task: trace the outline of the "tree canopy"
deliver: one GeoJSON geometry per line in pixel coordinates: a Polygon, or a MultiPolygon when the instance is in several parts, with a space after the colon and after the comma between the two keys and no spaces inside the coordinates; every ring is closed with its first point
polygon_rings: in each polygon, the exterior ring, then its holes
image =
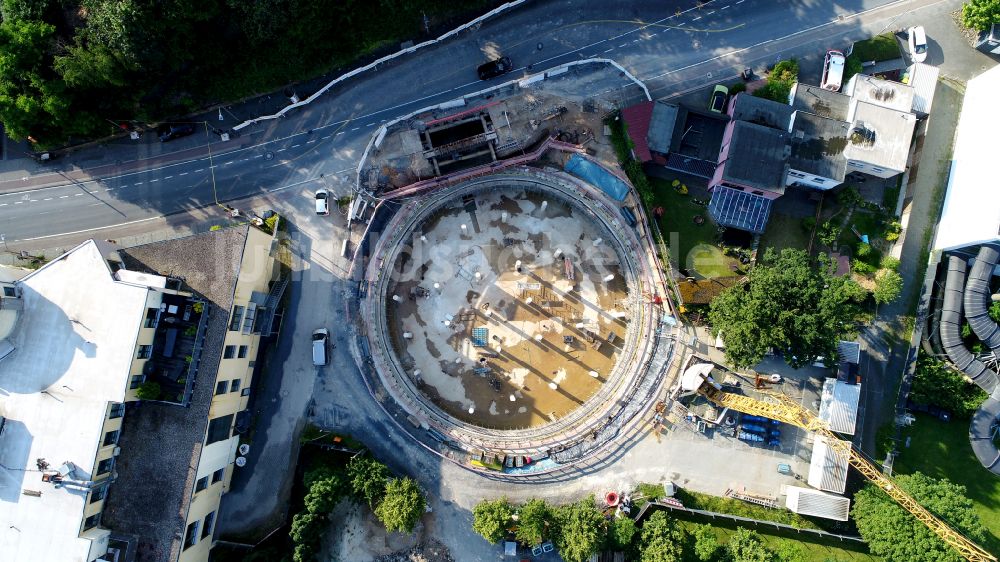
{"type": "Polygon", "coordinates": [[[473,530],[482,536],[490,543],[497,543],[505,537],[507,530],[510,525],[513,513],[513,508],[505,497],[497,499],[480,501],[473,509],[473,530]]]}
{"type": "Polygon", "coordinates": [[[879,304],[885,304],[893,301],[897,299],[902,291],[904,281],[902,277],[898,272],[888,269],[882,269],[877,272],[875,278],[875,286],[872,292],[874,300],[879,304]]]}
{"type": "Polygon", "coordinates": [[[795,368],[815,361],[821,356],[833,361],[838,340],[851,331],[867,293],[860,285],[846,277],[833,276],[829,261],[823,255],[815,264],[803,250],[785,249],[779,254],[769,249],[749,274],[747,282],[725,290],[710,305],[709,320],[715,334],[721,333],[726,346],[727,359],[739,367],[748,367],[759,363],[770,348],[784,354],[785,360],[795,368]]]}
{"type": "Polygon", "coordinates": [[[967,379],[948,364],[931,356],[921,353],[918,358],[910,390],[910,400],[918,404],[933,405],[944,409],[961,418],[969,418],[987,397],[986,393],[979,387],[967,379]]]}
{"type": "Polygon", "coordinates": [[[656,511],[643,524],[641,534],[641,562],[679,562],[683,559],[684,537],[683,533],[665,511],[656,511]]]}
{"type": "MultiPolygon", "coordinates": [[[[887,562],[962,562],[962,557],[925,526],[874,485],[868,484],[855,495],[852,514],[861,535],[868,542],[871,553],[882,558],[887,562]]],[[[911,475],[896,476],[898,485],[926,508],[973,541],[980,542],[984,540],[986,531],[968,498],[964,487],[952,483],[945,479],[937,480],[918,472],[911,475]]]]}
{"type": "Polygon", "coordinates": [[[965,26],[980,31],[986,31],[994,24],[1000,23],[1000,0],[969,0],[962,6],[962,21],[965,26]]]}
{"type": "Polygon", "coordinates": [[[372,458],[365,456],[361,456],[352,458],[348,465],[348,475],[353,493],[367,502],[370,508],[375,509],[384,496],[387,482],[390,476],[388,468],[383,464],[372,458]]]}
{"type": "Polygon", "coordinates": [[[375,509],[375,513],[389,531],[411,532],[424,513],[426,506],[426,501],[415,481],[409,477],[389,479],[385,487],[384,497],[375,509]]]}
{"type": "Polygon", "coordinates": [[[556,511],[559,531],[556,538],[556,545],[563,559],[567,562],[584,562],[597,552],[600,546],[604,543],[606,534],[606,522],[603,515],[597,507],[592,496],[575,503],[563,506],[556,511]]]}
{"type": "Polygon", "coordinates": [[[538,499],[532,499],[525,503],[518,512],[518,526],[516,532],[517,540],[528,545],[537,545],[550,536],[553,519],[552,509],[542,500],[538,499]]]}

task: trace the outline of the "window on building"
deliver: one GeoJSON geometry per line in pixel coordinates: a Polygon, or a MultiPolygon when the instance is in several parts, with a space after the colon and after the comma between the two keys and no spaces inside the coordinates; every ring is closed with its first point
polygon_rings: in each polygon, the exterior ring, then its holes
{"type": "Polygon", "coordinates": [[[877,173],[884,173],[885,171],[884,169],[877,167],[872,166],[872,172],[877,173]]]}
{"type": "Polygon", "coordinates": [[[100,512],[86,518],[83,524],[83,530],[85,531],[98,526],[100,523],[101,514],[100,512]]]}
{"type": "Polygon", "coordinates": [[[201,478],[196,481],[195,489],[195,493],[205,490],[208,486],[209,482],[209,478],[210,477],[206,476],[201,478]]]}
{"type": "Polygon", "coordinates": [[[144,321],[144,328],[155,328],[157,325],[158,308],[147,308],[147,309],[144,321]]]}
{"type": "Polygon", "coordinates": [[[247,355],[248,350],[248,346],[244,345],[240,345],[238,351],[237,357],[240,358],[245,358],[247,355]]]}
{"type": "Polygon", "coordinates": [[[110,473],[114,466],[115,457],[111,457],[99,461],[97,466],[96,473],[99,476],[110,473]]]}
{"type": "Polygon", "coordinates": [[[221,468],[213,472],[211,481],[213,485],[214,484],[222,481],[224,477],[225,468],[221,468]]]}
{"type": "Polygon", "coordinates": [[[244,313],[244,307],[239,305],[234,306],[233,311],[229,325],[229,331],[236,331],[240,330],[244,313]]]}
{"type": "Polygon", "coordinates": [[[130,383],[130,389],[137,389],[142,384],[143,380],[143,375],[132,375],[130,383]]]}
{"type": "Polygon", "coordinates": [[[223,358],[226,359],[231,359],[235,357],[236,351],[236,346],[232,345],[226,345],[224,349],[224,353],[223,358]]]}
{"type": "Polygon", "coordinates": [[[103,446],[107,446],[117,444],[120,432],[117,430],[106,432],[103,441],[103,446]]]}
{"type": "Polygon", "coordinates": [[[211,535],[214,529],[215,512],[213,511],[206,516],[203,522],[202,526],[201,539],[205,539],[211,535]]]}
{"type": "Polygon", "coordinates": [[[3,289],[3,296],[6,297],[11,298],[16,297],[16,290],[14,287],[10,286],[4,286],[3,289]]]}
{"type": "Polygon", "coordinates": [[[241,396],[249,396],[250,394],[250,389],[248,386],[241,391],[241,396]]]}
{"type": "Polygon", "coordinates": [[[826,181],[824,178],[815,177],[811,179],[815,182],[819,184],[823,184],[827,182],[826,181]]]}
{"type": "Polygon", "coordinates": [[[137,358],[142,359],[147,359],[151,356],[152,350],[152,345],[139,345],[137,356],[137,358]]]}
{"type": "Polygon", "coordinates": [[[216,387],[215,391],[215,395],[218,395],[226,393],[228,389],[228,381],[218,381],[216,387]]]}
{"type": "Polygon", "coordinates": [[[186,530],[184,544],[183,549],[187,549],[195,545],[198,541],[199,521],[194,521],[188,525],[186,530]]]}
{"type": "Polygon", "coordinates": [[[123,417],[125,409],[124,403],[112,403],[109,414],[109,419],[114,419],[123,417]]]}
{"type": "Polygon", "coordinates": [[[789,176],[800,178],[806,178],[805,174],[791,170],[787,172],[789,176]]]}
{"type": "Polygon", "coordinates": [[[230,432],[234,415],[231,414],[210,420],[207,432],[207,445],[230,438],[230,432]]]}
{"type": "Polygon", "coordinates": [[[753,193],[752,194],[760,196],[762,196],[764,195],[763,191],[755,190],[751,192],[753,193]]]}
{"type": "Polygon", "coordinates": [[[230,388],[230,392],[235,392],[239,391],[241,384],[241,380],[239,379],[233,379],[231,382],[230,388]]]}
{"type": "Polygon", "coordinates": [[[102,500],[106,497],[108,486],[104,485],[95,488],[91,490],[89,503],[93,504],[98,502],[102,500]]]}

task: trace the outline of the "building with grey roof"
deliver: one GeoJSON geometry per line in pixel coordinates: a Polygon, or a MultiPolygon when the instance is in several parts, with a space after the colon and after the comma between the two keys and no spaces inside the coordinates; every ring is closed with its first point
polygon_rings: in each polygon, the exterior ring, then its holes
{"type": "Polygon", "coordinates": [[[763,98],[747,95],[738,94],[732,104],[731,116],[733,120],[752,123],[766,127],[783,130],[788,130],[793,108],[788,105],[763,98]]]}
{"type": "Polygon", "coordinates": [[[850,124],[846,122],[827,118],[803,111],[797,111],[793,114],[790,141],[791,151],[788,162],[787,183],[824,190],[832,188],[844,182],[847,165],[846,151],[850,129],[850,124]]]}
{"type": "Polygon", "coordinates": [[[850,103],[850,96],[837,92],[830,91],[817,86],[797,82],[791,89],[791,106],[794,111],[802,111],[814,114],[818,116],[838,120],[846,120],[850,103]]]}
{"type": "Polygon", "coordinates": [[[722,148],[724,157],[720,159],[717,176],[721,180],[716,184],[781,194],[784,190],[784,179],[790,152],[788,144],[789,136],[787,132],[748,122],[736,121],[733,125],[732,135],[729,145],[722,148]]]}

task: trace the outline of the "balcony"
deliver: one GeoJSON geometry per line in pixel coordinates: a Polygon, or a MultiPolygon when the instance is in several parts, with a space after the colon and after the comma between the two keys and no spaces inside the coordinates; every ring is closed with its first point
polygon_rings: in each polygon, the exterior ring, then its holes
{"type": "Polygon", "coordinates": [[[201,348],[208,316],[205,305],[202,301],[179,295],[164,294],[162,303],[157,319],[152,347],[149,358],[143,369],[144,381],[159,384],[159,394],[156,398],[146,397],[147,399],[186,405],[189,401],[200,358],[201,348]]]}

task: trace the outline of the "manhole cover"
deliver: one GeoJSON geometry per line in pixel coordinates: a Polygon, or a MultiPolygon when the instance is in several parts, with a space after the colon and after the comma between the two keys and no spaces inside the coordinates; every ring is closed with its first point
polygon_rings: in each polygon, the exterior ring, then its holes
{"type": "Polygon", "coordinates": [[[273,160],[274,156],[274,152],[270,151],[267,151],[264,156],[265,160],[273,160]]]}

